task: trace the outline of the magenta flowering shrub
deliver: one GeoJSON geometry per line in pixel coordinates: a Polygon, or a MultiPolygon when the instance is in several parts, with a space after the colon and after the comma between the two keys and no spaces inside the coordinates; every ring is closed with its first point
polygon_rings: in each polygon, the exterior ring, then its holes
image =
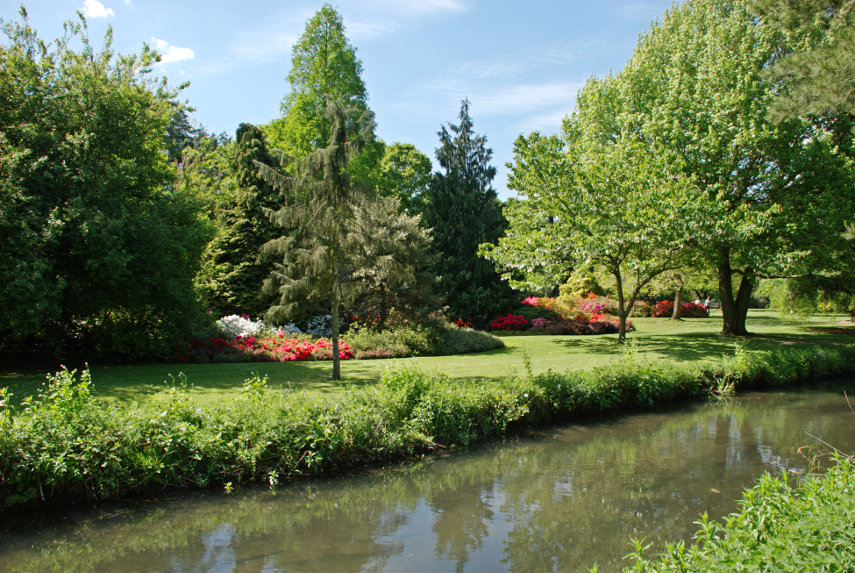
{"type": "MultiPolygon", "coordinates": [[[[191,342],[181,360],[186,362],[239,361],[277,361],[281,362],[307,360],[332,359],[332,342],[327,337],[315,340],[294,338],[286,335],[285,331],[279,330],[268,336],[239,336],[229,339],[220,337],[191,342]]],[[[353,358],[353,353],[345,341],[339,340],[339,359],[353,358]]]]}

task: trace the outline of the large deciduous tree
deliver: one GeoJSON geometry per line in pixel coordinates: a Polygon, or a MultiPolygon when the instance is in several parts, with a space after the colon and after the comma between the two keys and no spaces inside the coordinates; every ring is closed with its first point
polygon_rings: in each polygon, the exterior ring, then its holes
{"type": "Polygon", "coordinates": [[[765,69],[780,55],[791,50],[783,33],[751,15],[747,1],[688,0],[672,9],[641,38],[633,56],[622,72],[628,91],[628,124],[634,126],[640,139],[672,152],[679,158],[683,175],[702,191],[697,200],[705,226],[697,234],[706,257],[717,267],[724,334],[746,335],[746,317],[751,294],[759,277],[801,274],[823,256],[830,238],[839,237],[844,219],[853,215],[853,196],[846,182],[852,173],[835,140],[834,132],[820,121],[793,120],[772,124],[767,115],[778,86],[766,78],[765,69]]]}
{"type": "Polygon", "coordinates": [[[29,25],[22,8],[23,22],[2,24],[5,40],[0,47],[0,315],[0,336],[16,339],[45,335],[50,327],[112,334],[98,338],[100,350],[132,355],[167,352],[189,322],[195,299],[192,284],[208,231],[194,204],[174,185],[175,169],[167,160],[165,134],[176,109],[175,92],[149,74],[158,56],[145,46],[140,55],[116,55],[111,48],[112,30],[108,30],[103,48],[97,52],[89,43],[85,20],[65,23],[65,35],[51,44],[44,43],[29,25]]]}
{"type": "Polygon", "coordinates": [[[475,134],[469,112],[469,102],[465,99],[461,104],[458,125],[443,126],[438,133],[441,145],[436,151],[436,157],[443,171],[435,173],[429,187],[424,213],[425,223],[433,229],[434,248],[438,254],[435,270],[440,279],[440,288],[452,316],[471,318],[480,323],[484,323],[507,308],[514,298],[507,284],[501,280],[492,263],[478,254],[479,245],[483,243],[495,243],[504,230],[506,222],[501,211],[501,205],[491,184],[496,172],[490,161],[493,151],[486,146],[486,137],[475,134]]]}
{"type": "Polygon", "coordinates": [[[544,288],[542,281],[550,276],[562,276],[568,264],[578,268],[599,267],[613,276],[617,293],[619,316],[619,342],[625,339],[627,318],[644,287],[659,274],[687,263],[684,246],[689,242],[694,225],[693,188],[668,161],[669,157],[664,150],[647,147],[624,122],[626,117],[620,76],[590,80],[579,94],[576,111],[564,121],[564,139],[535,134],[517,139],[509,186],[519,192],[521,199],[508,203],[504,212],[511,225],[497,247],[485,246],[483,250],[505,270],[508,277],[518,276],[516,285],[531,288],[544,288]]]}

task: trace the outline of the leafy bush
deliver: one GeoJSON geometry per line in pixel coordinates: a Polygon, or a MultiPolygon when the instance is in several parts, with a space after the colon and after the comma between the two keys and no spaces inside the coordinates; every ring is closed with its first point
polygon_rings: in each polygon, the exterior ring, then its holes
{"type": "Polygon", "coordinates": [[[855,558],[855,532],[851,526],[855,517],[855,468],[849,458],[837,457],[835,465],[819,476],[812,477],[795,487],[787,473],[775,477],[768,474],[761,477],[757,485],[743,494],[739,512],[727,517],[723,525],[709,520],[705,513],[701,518],[694,543],[688,546],[683,544],[669,545],[655,562],[644,558],[646,548],[637,541],[635,551],[631,556],[636,563],[625,572],[651,573],[669,571],[702,572],[757,571],[851,571],[855,558]]]}
{"type": "Polygon", "coordinates": [[[580,299],[585,299],[590,292],[597,296],[602,296],[606,294],[604,290],[590,273],[575,271],[564,284],[559,287],[559,300],[563,302],[571,304],[580,299]]]}
{"type": "MultiPolygon", "coordinates": [[[[533,324],[531,330],[537,332],[556,335],[592,335],[614,333],[619,332],[619,325],[617,321],[611,320],[601,317],[600,319],[591,321],[584,319],[565,320],[548,323],[541,323],[533,324]]],[[[627,330],[631,330],[631,324],[627,321],[627,330]]]]}
{"type": "Polygon", "coordinates": [[[542,306],[523,305],[523,306],[515,311],[514,314],[521,316],[530,322],[534,321],[535,319],[540,318],[549,321],[557,321],[562,319],[561,314],[555,309],[542,306]]]}
{"type": "Polygon", "coordinates": [[[636,300],[633,306],[632,315],[640,317],[648,317],[652,316],[653,307],[647,302],[643,300],[636,300]]]}
{"type": "Polygon", "coordinates": [[[375,358],[448,355],[480,352],[504,347],[504,343],[498,338],[489,334],[437,319],[428,321],[421,325],[405,328],[401,327],[383,331],[367,328],[356,328],[348,332],[345,337],[357,358],[375,358]]]}

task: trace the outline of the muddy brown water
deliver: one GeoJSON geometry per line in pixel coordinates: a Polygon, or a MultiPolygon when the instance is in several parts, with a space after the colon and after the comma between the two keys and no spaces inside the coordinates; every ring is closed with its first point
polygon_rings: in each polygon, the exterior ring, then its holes
{"type": "Polygon", "coordinates": [[[817,445],[819,439],[851,454],[855,449],[855,418],[843,396],[843,386],[832,385],[819,390],[745,394],[724,405],[698,404],[672,411],[615,417],[592,423],[554,427],[469,450],[431,456],[419,461],[353,475],[281,485],[274,491],[242,488],[230,494],[200,493],[113,503],[89,510],[2,518],[0,525],[0,571],[315,572],[406,572],[583,571],[597,563],[601,572],[615,571],[630,564],[622,558],[632,550],[630,538],[643,538],[657,550],[667,541],[690,540],[702,511],[717,519],[736,510],[741,493],[764,472],[805,472],[809,464],[799,447],[817,445]]]}

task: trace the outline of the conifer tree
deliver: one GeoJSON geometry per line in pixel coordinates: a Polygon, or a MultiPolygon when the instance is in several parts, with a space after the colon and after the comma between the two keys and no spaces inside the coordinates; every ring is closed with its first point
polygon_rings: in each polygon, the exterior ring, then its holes
{"type": "Polygon", "coordinates": [[[201,286],[210,298],[210,303],[223,314],[247,314],[258,316],[268,307],[259,295],[263,282],[269,271],[269,264],[258,256],[261,247],[277,235],[277,230],[265,214],[265,210],[279,206],[278,194],[270,185],[259,177],[255,161],[267,164],[272,162],[262,131],[256,126],[244,123],[239,126],[236,135],[236,148],[232,166],[236,187],[234,202],[221,221],[222,232],[209,246],[206,256],[206,278],[201,286]]]}
{"type": "Polygon", "coordinates": [[[429,189],[424,213],[426,225],[433,228],[434,247],[438,255],[435,270],[440,277],[440,291],[444,295],[452,317],[470,318],[482,324],[506,309],[514,298],[509,286],[500,279],[491,262],[477,254],[481,243],[496,243],[506,224],[495,190],[490,186],[497,170],[489,164],[493,151],[486,146],[486,137],[475,134],[469,112],[469,100],[462,100],[458,125],[443,126],[438,133],[441,145],[435,152],[443,172],[434,174],[429,189]]]}
{"type": "MultiPolygon", "coordinates": [[[[362,64],[356,55],[356,50],[347,39],[341,15],[326,3],[307,23],[303,34],[292,49],[291,69],[287,77],[290,88],[281,105],[282,117],[268,126],[266,130],[272,146],[283,150],[298,159],[326,146],[330,139],[332,126],[327,110],[331,103],[338,101],[347,108],[368,113],[366,88],[361,77],[362,64]]],[[[374,142],[373,131],[368,141],[374,142]]],[[[357,129],[355,125],[348,129],[357,129]]]]}
{"type": "Polygon", "coordinates": [[[264,284],[264,292],[277,296],[277,302],[270,307],[264,317],[272,321],[288,318],[305,300],[321,298],[330,300],[332,335],[333,380],[340,380],[339,345],[340,315],[342,304],[352,301],[358,292],[358,285],[349,279],[348,273],[353,264],[354,244],[360,242],[360,236],[352,230],[354,207],[361,199],[362,191],[352,184],[347,168],[351,159],[360,152],[373,132],[373,122],[369,113],[358,109],[347,108],[340,99],[329,105],[326,111],[331,128],[327,146],[308,155],[296,163],[296,175],[286,177],[264,162],[255,162],[262,176],[286,195],[286,204],[277,210],[267,209],[271,221],[289,232],[269,241],[262,251],[279,257],[264,284]]]}

